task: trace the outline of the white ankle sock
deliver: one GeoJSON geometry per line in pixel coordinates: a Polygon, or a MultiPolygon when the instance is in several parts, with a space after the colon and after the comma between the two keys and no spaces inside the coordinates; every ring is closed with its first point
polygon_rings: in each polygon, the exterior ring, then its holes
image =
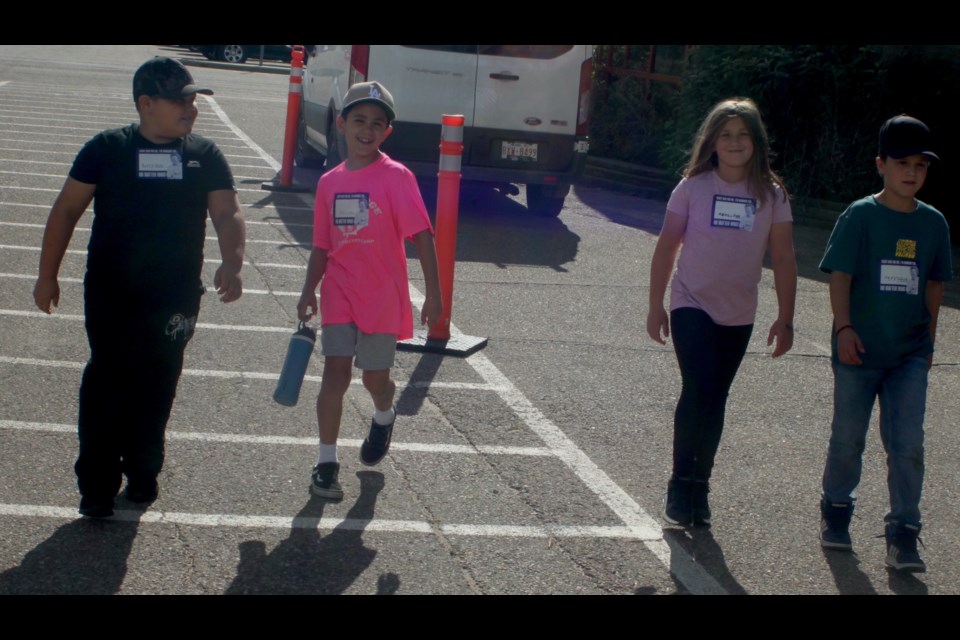
{"type": "Polygon", "coordinates": [[[373,419],[378,425],[384,426],[389,424],[395,420],[396,413],[392,406],[388,411],[380,411],[375,408],[373,419]]]}
{"type": "Polygon", "coordinates": [[[338,462],[337,448],[337,444],[327,445],[320,442],[319,449],[318,464],[333,462],[338,462]]]}

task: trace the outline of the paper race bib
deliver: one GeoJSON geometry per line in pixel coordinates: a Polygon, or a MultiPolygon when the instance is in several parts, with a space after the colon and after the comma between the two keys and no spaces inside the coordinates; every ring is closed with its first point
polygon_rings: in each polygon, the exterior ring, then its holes
{"type": "Polygon", "coordinates": [[[139,149],[138,154],[138,177],[149,179],[183,180],[183,159],[179,150],[171,149],[139,149]]]}
{"type": "Polygon", "coordinates": [[[880,274],[879,291],[884,292],[904,293],[910,295],[919,295],[919,270],[916,262],[907,260],[881,259],[880,264],[880,274]]]}
{"type": "Polygon", "coordinates": [[[369,193],[337,193],[334,198],[333,209],[333,223],[344,233],[355,232],[367,226],[369,219],[369,193]]]}
{"type": "Polygon", "coordinates": [[[747,231],[752,231],[756,215],[756,200],[752,198],[720,195],[718,194],[714,196],[711,226],[742,230],[747,231]]]}

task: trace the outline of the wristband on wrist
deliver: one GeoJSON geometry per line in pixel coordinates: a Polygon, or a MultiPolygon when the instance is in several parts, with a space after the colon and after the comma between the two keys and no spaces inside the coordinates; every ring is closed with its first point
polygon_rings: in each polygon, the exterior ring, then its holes
{"type": "Polygon", "coordinates": [[[836,330],[835,335],[838,335],[843,331],[847,329],[852,329],[854,328],[852,324],[848,324],[843,326],[836,330]]]}

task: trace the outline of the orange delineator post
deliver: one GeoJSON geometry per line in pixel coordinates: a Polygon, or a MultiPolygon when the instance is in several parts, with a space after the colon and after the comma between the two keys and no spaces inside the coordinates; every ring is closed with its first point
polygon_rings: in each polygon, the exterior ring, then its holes
{"type": "Polygon", "coordinates": [[[303,45],[294,45],[292,50],[290,80],[288,96],[287,115],[280,178],[279,185],[288,186],[292,184],[294,156],[299,115],[301,104],[304,49],[303,45]]]}
{"type": "Polygon", "coordinates": [[[464,115],[443,115],[440,148],[435,239],[443,311],[440,319],[427,335],[430,340],[446,341],[450,339],[450,328],[452,313],[452,303],[460,184],[461,176],[460,172],[463,149],[463,131],[465,119],[464,115]]]}

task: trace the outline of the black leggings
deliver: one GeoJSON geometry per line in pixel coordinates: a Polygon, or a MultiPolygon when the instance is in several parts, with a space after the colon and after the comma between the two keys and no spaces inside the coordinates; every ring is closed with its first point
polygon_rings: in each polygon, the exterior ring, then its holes
{"type": "Polygon", "coordinates": [[[724,326],[716,324],[705,311],[694,308],[684,307],[671,311],[671,329],[682,378],[682,391],[675,411],[674,426],[674,450],[673,477],[702,480],[708,480],[711,475],[724,424],[725,406],[729,391],[747,348],[754,325],[724,326]]]}

